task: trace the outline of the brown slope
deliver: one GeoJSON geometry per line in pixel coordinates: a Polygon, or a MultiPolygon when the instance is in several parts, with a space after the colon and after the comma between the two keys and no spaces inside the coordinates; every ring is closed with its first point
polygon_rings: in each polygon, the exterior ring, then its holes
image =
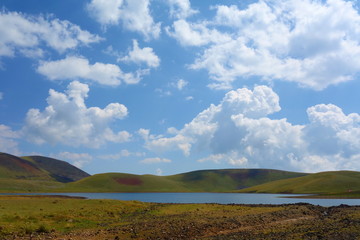
{"type": "Polygon", "coordinates": [[[35,164],[15,156],[8,154],[4,153],[0,153],[0,178],[4,178],[27,179],[50,179],[50,177],[35,164]]]}
{"type": "Polygon", "coordinates": [[[30,156],[26,157],[21,157],[26,160],[31,161],[37,166],[42,169],[48,172],[51,177],[57,181],[65,183],[67,182],[71,182],[79,180],[86,177],[90,176],[90,174],[89,174],[65,161],[59,160],[52,158],[40,156],[30,156]]]}

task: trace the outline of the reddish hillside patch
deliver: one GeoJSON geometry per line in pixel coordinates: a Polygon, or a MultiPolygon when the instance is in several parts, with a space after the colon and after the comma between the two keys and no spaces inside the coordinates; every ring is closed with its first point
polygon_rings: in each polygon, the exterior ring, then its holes
{"type": "Polygon", "coordinates": [[[141,179],[134,177],[130,177],[126,178],[116,178],[114,179],[117,183],[125,185],[138,186],[142,185],[143,181],[141,179]]]}

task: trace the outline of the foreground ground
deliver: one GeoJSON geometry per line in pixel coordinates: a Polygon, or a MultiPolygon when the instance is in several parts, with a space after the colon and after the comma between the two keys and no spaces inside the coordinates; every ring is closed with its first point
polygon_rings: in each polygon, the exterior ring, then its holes
{"type": "Polygon", "coordinates": [[[342,206],[326,208],[307,204],[285,205],[230,205],[208,204],[159,204],[130,201],[70,199],[61,197],[0,196],[0,239],[121,239],[352,239],[360,239],[360,206],[342,206]]]}

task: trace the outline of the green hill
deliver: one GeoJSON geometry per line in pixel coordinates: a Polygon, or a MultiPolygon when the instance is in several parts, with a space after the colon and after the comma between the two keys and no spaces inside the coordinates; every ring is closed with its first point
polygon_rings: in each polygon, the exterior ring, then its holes
{"type": "Polygon", "coordinates": [[[260,184],[271,181],[288,178],[303,176],[307,174],[301,173],[289,172],[276,170],[258,169],[226,169],[222,170],[204,170],[168,176],[138,175],[119,173],[113,173],[97,174],[68,184],[60,191],[83,192],[228,192],[260,184]]]}
{"type": "Polygon", "coordinates": [[[235,169],[203,170],[167,176],[140,175],[121,173],[111,173],[97,174],[92,176],[64,161],[40,156],[17,157],[6,153],[0,153],[0,192],[243,192],[266,193],[306,193],[321,194],[350,195],[355,196],[360,195],[360,172],[348,171],[325,172],[310,174],[267,169],[235,169]]]}
{"type": "Polygon", "coordinates": [[[268,193],[298,193],[321,194],[337,194],[353,192],[360,192],[360,172],[350,171],[334,171],[332,172],[322,172],[308,175],[300,177],[275,181],[270,182],[252,187],[244,189],[238,192],[245,192],[268,193]]]}
{"type": "Polygon", "coordinates": [[[0,153],[0,192],[38,192],[53,191],[53,189],[60,188],[67,182],[75,181],[88,176],[88,174],[66,162],[54,159],[39,156],[19,157],[4,153],[0,153]]]}
{"type": "Polygon", "coordinates": [[[22,159],[26,160],[34,164],[41,169],[49,174],[51,178],[55,179],[57,181],[66,183],[67,182],[71,182],[79,180],[86,177],[90,176],[89,174],[76,167],[72,165],[67,162],[51,158],[40,156],[29,156],[25,157],[22,157],[22,159]]]}
{"type": "Polygon", "coordinates": [[[32,162],[12,155],[4,153],[0,153],[0,179],[16,179],[39,180],[51,180],[51,177],[44,171],[39,168],[36,164],[32,162]]]}

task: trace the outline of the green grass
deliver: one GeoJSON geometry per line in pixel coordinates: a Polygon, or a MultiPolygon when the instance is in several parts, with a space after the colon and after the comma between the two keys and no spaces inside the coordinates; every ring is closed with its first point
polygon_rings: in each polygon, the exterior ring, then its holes
{"type": "Polygon", "coordinates": [[[149,204],[138,202],[126,202],[111,200],[94,200],[68,199],[49,197],[30,197],[13,196],[9,197],[0,197],[0,236],[16,232],[17,234],[24,235],[36,232],[51,232],[49,231],[67,232],[81,229],[98,228],[100,222],[104,226],[111,226],[116,219],[121,221],[120,217],[123,217],[147,207],[149,204]]]}
{"type": "Polygon", "coordinates": [[[104,239],[219,239],[316,239],[320,237],[326,239],[358,239],[360,235],[358,224],[360,220],[360,206],[345,206],[326,208],[307,204],[287,205],[231,205],[209,204],[167,204],[147,203],[132,201],[71,199],[51,196],[0,196],[0,239],[87,239],[91,240],[104,239]]]}
{"type": "Polygon", "coordinates": [[[64,184],[59,182],[42,180],[36,180],[14,179],[0,179],[0,192],[5,193],[27,192],[51,192],[55,190],[64,186],[64,184]]]}
{"type": "Polygon", "coordinates": [[[271,182],[256,186],[244,189],[238,192],[245,192],[268,193],[298,193],[321,194],[338,194],[351,195],[351,192],[355,192],[360,191],[360,172],[346,171],[337,171],[335,172],[324,172],[312,174],[305,176],[296,178],[280,180],[271,182]]]}
{"type": "Polygon", "coordinates": [[[274,180],[306,175],[307,174],[274,170],[260,169],[225,169],[223,170],[204,170],[168,176],[140,175],[117,173],[112,173],[98,174],[79,180],[79,181],[66,184],[62,189],[56,191],[81,192],[229,192],[246,187],[252,186],[274,180]]]}
{"type": "Polygon", "coordinates": [[[81,192],[168,192],[175,191],[179,192],[183,191],[187,192],[187,189],[177,182],[172,180],[165,177],[156,176],[152,175],[138,175],[119,173],[107,173],[103,174],[97,174],[83,179],[76,182],[66,184],[64,188],[58,191],[81,192]],[[119,183],[122,178],[124,182],[125,181],[134,181],[138,183],[138,185],[124,184],[119,183]]]}

